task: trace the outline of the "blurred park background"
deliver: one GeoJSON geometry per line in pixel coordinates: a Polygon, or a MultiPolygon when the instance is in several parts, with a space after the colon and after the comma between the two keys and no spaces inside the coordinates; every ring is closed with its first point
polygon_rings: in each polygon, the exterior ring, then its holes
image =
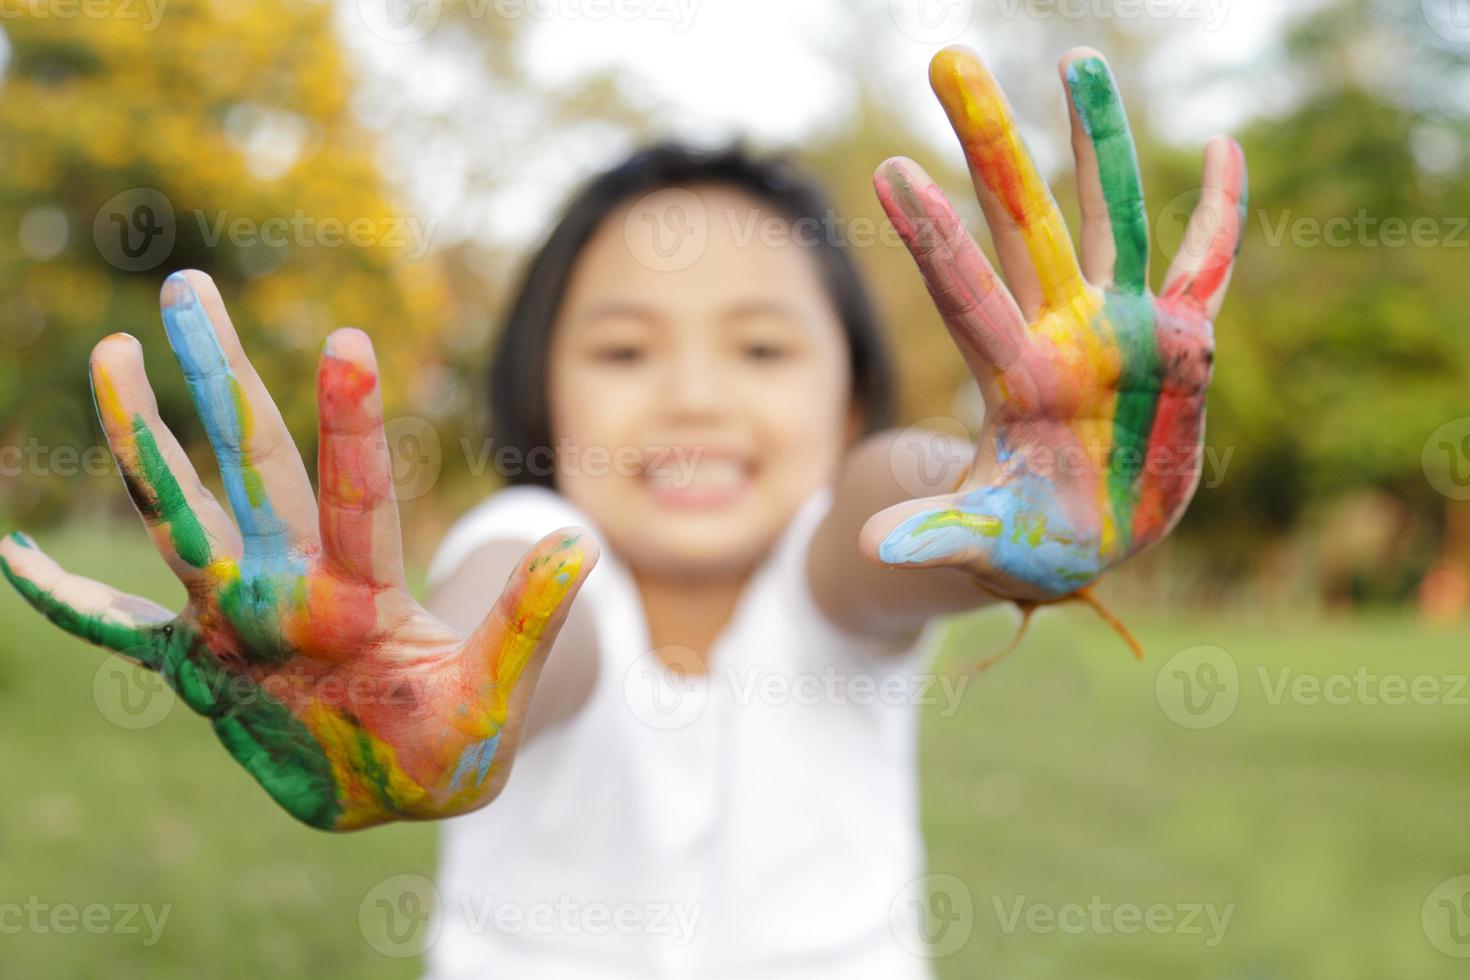
{"type": "MultiPolygon", "coordinates": [[[[170,270],[208,270],[308,462],[315,459],[314,365],[325,334],[344,323],[367,329],[378,348],[401,479],[408,557],[420,569],[451,520],[497,487],[485,433],[484,361],[518,269],[572,188],[643,141],[665,135],[785,151],[826,180],[888,323],[900,366],[903,421],[978,419],[965,372],[906,253],[882,227],[870,173],[888,155],[911,155],[937,177],[986,243],[960,153],[926,84],[926,61],[944,43],[971,43],[993,64],[1066,213],[1076,215],[1057,57],[1082,42],[1108,54],[1128,101],[1149,195],[1157,286],[1197,196],[1201,143],[1216,130],[1237,135],[1251,165],[1250,212],[1242,256],[1218,328],[1203,485],[1176,535],[1102,585],[1151,653],[1141,667],[1083,611],[1053,610],[953,718],[925,718],[925,824],[936,868],[965,880],[988,927],[940,965],[944,977],[1461,977],[1470,947],[1470,903],[1443,936],[1431,922],[1435,887],[1470,871],[1464,766],[1470,752],[1462,679],[1470,646],[1470,11],[1464,0],[847,0],[642,0],[638,3],[487,0],[0,0],[0,528],[22,527],[77,569],[177,605],[182,593],[150,551],[101,441],[84,370],[91,345],[117,329],[142,338],[163,414],[210,482],[216,469],[158,322],[157,289],[170,270]],[[1217,949],[1183,936],[999,935],[992,896],[1235,902],[1238,918],[1217,949]],[[1439,696],[1404,702],[1358,693],[1341,705],[1275,687],[1281,667],[1306,675],[1435,678],[1439,696]],[[1231,715],[1206,725],[1170,712],[1168,664],[1183,652],[1192,677],[1235,676],[1231,715]]],[[[0,809],[0,901],[157,901],[176,908],[164,938],[0,931],[0,976],[413,976],[416,964],[375,951],[357,915],[374,881],[432,869],[433,828],[393,828],[332,840],[286,821],[181,708],[149,725],[127,725],[100,658],[32,616],[8,590],[0,595],[0,745],[7,779],[0,809]]],[[[955,621],[942,661],[954,665],[1002,644],[1013,621],[995,613],[955,621]]]]}

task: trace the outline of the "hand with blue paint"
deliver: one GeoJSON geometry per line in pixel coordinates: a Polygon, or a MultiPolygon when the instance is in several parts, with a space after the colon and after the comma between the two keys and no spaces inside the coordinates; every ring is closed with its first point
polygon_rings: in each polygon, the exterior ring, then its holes
{"type": "Polygon", "coordinates": [[[912,161],[898,157],[882,164],[874,178],[880,200],[911,251],[942,317],[981,389],[987,412],[972,468],[951,493],[888,507],[870,519],[861,534],[864,552],[881,563],[904,567],[957,566],[970,570],[987,590],[1027,603],[1051,601],[1079,593],[1110,569],[1166,535],[1177,523],[1197,487],[1203,446],[1205,395],[1212,372],[1213,329],[1244,226],[1246,175],[1240,147],[1229,138],[1215,138],[1206,148],[1202,195],[1160,295],[1151,294],[1148,281],[1150,232],[1133,141],[1114,78],[1100,54],[1079,48],[1062,59],[1061,72],[1071,113],[1082,222],[1080,263],[1064,220],[1022,143],[1004,93],[974,51],[956,47],[941,51],[931,63],[931,82],[964,149],[1007,285],[1003,285],[934,182],[912,161]]]}
{"type": "Polygon", "coordinates": [[[434,818],[470,811],[494,799],[507,779],[533,687],[573,599],[598,557],[596,542],[576,527],[552,532],[529,549],[479,627],[466,639],[424,609],[408,592],[376,362],[368,337],[358,330],[338,330],[327,339],[318,374],[319,430],[318,495],[275,405],[243,350],[211,280],[199,272],[173,274],[163,286],[162,306],[167,335],[219,463],[233,523],[159,416],[137,340],[123,333],[104,338],[94,349],[90,372],[96,408],[128,491],[162,556],[187,589],[188,603],[177,615],[144,599],[65,571],[19,532],[0,542],[0,570],[29,603],[63,629],[161,674],[185,704],[207,718],[229,753],[293,816],[320,829],[349,830],[393,820],[434,818]]]}

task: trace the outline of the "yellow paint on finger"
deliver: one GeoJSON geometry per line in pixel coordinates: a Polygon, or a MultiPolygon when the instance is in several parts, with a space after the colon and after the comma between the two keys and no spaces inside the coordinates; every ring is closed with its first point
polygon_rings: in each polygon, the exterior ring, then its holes
{"type": "Polygon", "coordinates": [[[489,738],[500,732],[508,719],[508,702],[527,665],[541,646],[546,627],[565,601],[581,569],[585,557],[579,535],[565,540],[553,550],[533,559],[500,638],[500,646],[490,658],[489,686],[483,711],[467,723],[465,731],[479,738],[489,738]]]}
{"type": "Polygon", "coordinates": [[[949,48],[936,55],[930,66],[930,83],[941,101],[964,148],[971,167],[1017,225],[1040,282],[1045,307],[1054,309],[1086,289],[1065,222],[1025,147],[999,84],[974,53],[962,48],[949,48]]]}
{"type": "Polygon", "coordinates": [[[239,425],[240,441],[240,468],[242,483],[251,507],[260,508],[266,500],[266,491],[260,474],[253,464],[247,449],[255,427],[255,420],[248,400],[237,378],[232,373],[229,378],[230,389],[239,425]]]}
{"type": "Polygon", "coordinates": [[[109,432],[116,432],[127,445],[131,446],[132,438],[128,415],[123,407],[115,386],[105,368],[97,365],[92,370],[93,389],[99,411],[103,416],[109,432]]]}

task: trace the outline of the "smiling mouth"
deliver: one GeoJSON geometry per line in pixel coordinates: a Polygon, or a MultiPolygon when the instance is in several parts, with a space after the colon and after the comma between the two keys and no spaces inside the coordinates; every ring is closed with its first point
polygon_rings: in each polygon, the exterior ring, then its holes
{"type": "Polygon", "coordinates": [[[698,447],[675,448],[651,459],[640,474],[640,482],[653,498],[663,505],[682,509],[726,506],[742,497],[752,483],[756,467],[747,457],[698,447]]]}

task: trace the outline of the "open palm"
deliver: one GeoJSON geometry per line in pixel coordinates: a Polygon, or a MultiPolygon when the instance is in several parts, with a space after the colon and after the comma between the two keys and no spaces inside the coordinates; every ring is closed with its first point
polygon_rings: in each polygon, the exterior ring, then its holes
{"type": "Polygon", "coordinates": [[[163,557],[188,590],[188,603],[177,615],[139,597],[66,572],[19,532],[0,542],[0,569],[30,603],[62,628],[160,673],[189,708],[207,717],[230,754],[293,816],[318,828],[346,831],[392,820],[446,816],[476,808],[494,798],[507,779],[531,689],[570,604],[598,557],[596,544],[576,527],[557,530],[532,546],[476,632],[466,640],[421,607],[407,591],[375,357],[365,333],[345,328],[329,337],[318,371],[320,503],[281,416],[248,359],[209,277],[193,271],[169,277],[162,293],[164,324],[215,453],[238,529],[206,488],[159,415],[137,340],[123,333],[107,337],[93,350],[91,377],[96,408],[128,490],[163,557]]]}
{"type": "Polygon", "coordinates": [[[881,202],[911,251],[949,330],[981,388],[987,410],[972,469],[951,493],[903,502],[872,516],[862,534],[865,551],[885,564],[910,567],[949,565],[971,569],[989,589],[1012,598],[1044,602],[1078,592],[1117,564],[1166,535],[1180,519],[1199,482],[1206,397],[1213,362],[1213,328],[1238,247],[1244,218],[1246,169],[1238,144],[1220,137],[1207,146],[1203,192],[1160,297],[1148,289],[1149,228],[1133,141],[1112,74],[1098,53],[1080,48],[1063,59],[1062,76],[1069,93],[1083,223],[1080,265],[1064,220],[1020,140],[1006,97],[976,54],[964,48],[949,48],[931,62],[931,82],[960,138],[1009,289],[1001,283],[935,183],[911,160],[885,161],[874,178],[881,202]]]}

